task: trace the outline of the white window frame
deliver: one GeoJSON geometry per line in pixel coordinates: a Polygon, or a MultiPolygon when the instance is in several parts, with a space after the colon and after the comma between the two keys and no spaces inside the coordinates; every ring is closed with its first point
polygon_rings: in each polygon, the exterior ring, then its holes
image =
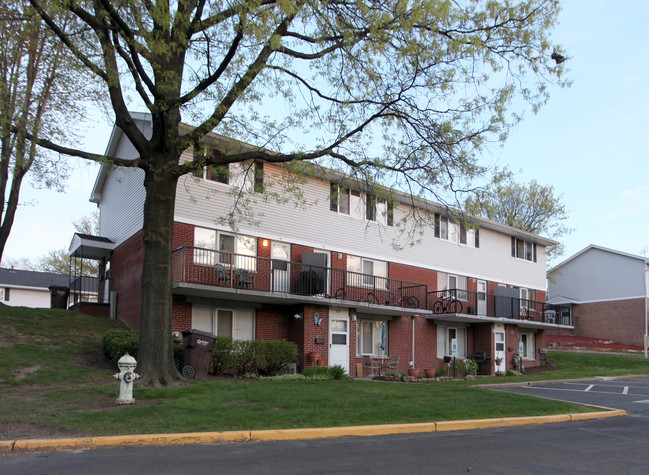
{"type": "Polygon", "coordinates": [[[207,252],[194,249],[194,265],[201,265],[214,266],[215,256],[220,255],[219,263],[229,267],[231,264],[228,258],[221,254],[213,251],[221,251],[221,244],[224,237],[232,237],[234,246],[233,253],[240,255],[234,256],[235,261],[233,265],[237,268],[243,268],[255,272],[257,269],[257,239],[252,236],[229,233],[211,229],[196,226],[194,229],[194,246],[209,250],[211,252],[207,252]],[[204,238],[200,241],[196,240],[200,233],[204,238]],[[207,238],[211,232],[214,239],[207,238]]]}
{"type": "Polygon", "coordinates": [[[450,335],[451,331],[455,332],[458,346],[457,347],[457,358],[467,358],[467,336],[468,332],[467,327],[461,326],[446,326],[438,325],[438,330],[437,335],[438,339],[437,346],[437,357],[440,358],[451,355],[451,340],[450,335]]]}
{"type": "Polygon", "coordinates": [[[202,305],[192,304],[192,328],[209,332],[215,335],[220,336],[230,337],[234,339],[245,340],[255,340],[256,316],[254,310],[223,307],[219,307],[207,305],[202,305]],[[245,312],[243,311],[252,313],[252,334],[242,338],[237,338],[237,318],[244,318],[241,312],[245,312]],[[230,335],[222,335],[218,334],[218,324],[219,312],[231,312],[232,316],[231,333],[230,335]],[[199,312],[205,312],[206,314],[210,314],[207,318],[211,318],[210,327],[207,328],[195,321],[199,312]]]}
{"type": "Polygon", "coordinates": [[[357,319],[357,336],[356,353],[357,357],[370,356],[374,356],[376,357],[388,354],[389,330],[388,320],[362,319],[357,319]],[[372,332],[371,336],[372,340],[371,344],[372,350],[371,354],[363,351],[363,344],[367,342],[365,340],[364,327],[371,324],[372,332]],[[381,335],[383,326],[384,324],[386,329],[385,344],[385,349],[380,349],[381,341],[381,335]]]}
{"type": "Polygon", "coordinates": [[[357,287],[383,289],[387,289],[387,262],[383,261],[365,258],[364,257],[347,255],[347,285],[357,287]],[[366,274],[365,271],[370,264],[372,269],[372,274],[366,274]],[[356,275],[361,274],[360,281],[356,275]]]}
{"type": "Polygon", "coordinates": [[[523,355],[519,355],[525,360],[536,360],[536,347],[535,332],[531,331],[524,331],[519,333],[519,343],[523,341],[523,337],[525,334],[525,350],[523,355]]]}
{"type": "Polygon", "coordinates": [[[452,274],[447,274],[447,285],[446,290],[457,289],[457,295],[454,296],[459,300],[464,301],[468,301],[468,278],[465,276],[456,275],[452,274]],[[452,283],[453,280],[456,283],[452,283]]]}

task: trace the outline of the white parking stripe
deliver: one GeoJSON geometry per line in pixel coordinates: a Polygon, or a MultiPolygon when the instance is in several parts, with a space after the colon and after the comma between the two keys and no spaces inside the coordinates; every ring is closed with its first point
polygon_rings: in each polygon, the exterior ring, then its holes
{"type": "Polygon", "coordinates": [[[628,395],[629,386],[624,386],[624,388],[622,394],[626,395],[627,393],[628,395]]]}
{"type": "Polygon", "coordinates": [[[593,384],[589,385],[584,391],[585,392],[591,391],[589,390],[592,389],[594,385],[593,384]]]}

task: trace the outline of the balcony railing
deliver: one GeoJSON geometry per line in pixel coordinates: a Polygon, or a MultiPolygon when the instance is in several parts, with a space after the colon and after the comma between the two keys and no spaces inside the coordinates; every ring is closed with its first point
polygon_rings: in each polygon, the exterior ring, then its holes
{"type": "Polygon", "coordinates": [[[183,246],[173,251],[173,275],[174,283],[187,283],[264,292],[323,297],[364,302],[371,304],[395,306],[422,309],[426,308],[428,289],[426,284],[376,276],[332,268],[268,258],[231,253],[187,246],[183,246]]]}
{"type": "Polygon", "coordinates": [[[548,305],[544,303],[456,289],[441,291],[429,291],[427,284],[375,276],[356,272],[288,261],[213,250],[189,246],[183,246],[173,251],[173,282],[271,293],[323,297],[340,300],[356,301],[376,305],[428,310],[442,314],[457,314],[512,318],[570,325],[569,308],[548,305]]]}
{"type": "Polygon", "coordinates": [[[428,293],[428,308],[435,313],[445,314],[458,313],[473,315],[533,321],[563,325],[571,325],[570,306],[551,305],[544,302],[522,299],[522,298],[456,289],[440,291],[433,291],[428,293]]]}

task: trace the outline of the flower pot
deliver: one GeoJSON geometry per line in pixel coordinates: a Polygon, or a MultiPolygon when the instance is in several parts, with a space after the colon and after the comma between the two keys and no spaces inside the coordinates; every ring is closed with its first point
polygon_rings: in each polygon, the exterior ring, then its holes
{"type": "Polygon", "coordinates": [[[411,368],[409,369],[408,370],[408,376],[415,377],[417,377],[419,374],[420,369],[411,368]]]}
{"type": "Polygon", "coordinates": [[[316,362],[316,361],[319,357],[319,353],[315,352],[311,352],[308,354],[310,362],[316,362]]]}
{"type": "Polygon", "coordinates": [[[426,378],[434,378],[435,376],[435,370],[433,369],[424,369],[424,374],[426,378]]]}
{"type": "Polygon", "coordinates": [[[317,365],[320,366],[324,366],[325,363],[323,359],[318,359],[317,361],[317,365]]]}

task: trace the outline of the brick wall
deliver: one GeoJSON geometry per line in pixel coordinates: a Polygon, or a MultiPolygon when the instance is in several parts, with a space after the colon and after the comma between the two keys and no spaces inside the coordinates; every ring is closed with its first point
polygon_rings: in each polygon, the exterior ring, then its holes
{"type": "Polygon", "coordinates": [[[572,315],[575,335],[595,338],[608,339],[631,345],[644,346],[645,320],[644,312],[645,308],[644,298],[572,305],[572,315]]]}
{"type": "Polygon", "coordinates": [[[142,302],[141,297],[141,281],[143,262],[143,241],[142,232],[140,231],[112,251],[110,277],[110,290],[117,292],[117,318],[125,324],[129,329],[139,329],[142,302]]]}

